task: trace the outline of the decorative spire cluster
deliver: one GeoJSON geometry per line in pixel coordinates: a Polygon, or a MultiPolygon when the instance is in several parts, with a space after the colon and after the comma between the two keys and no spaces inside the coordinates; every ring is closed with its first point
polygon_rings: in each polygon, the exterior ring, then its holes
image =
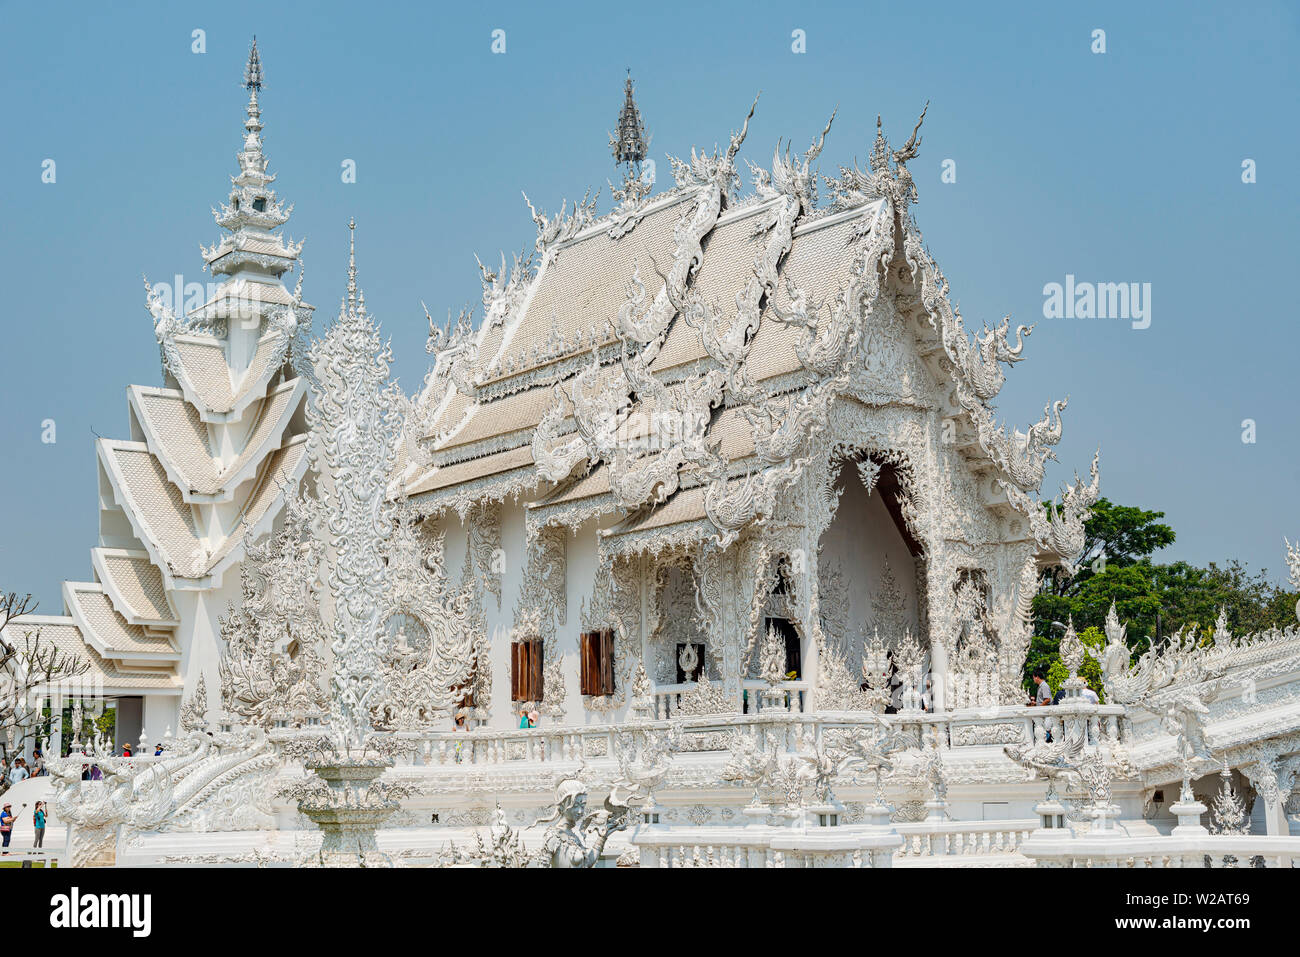
{"type": "Polygon", "coordinates": [[[618,118],[617,133],[610,133],[610,146],[616,165],[625,165],[628,178],[639,175],[641,164],[647,158],[649,141],[646,136],[640,113],[634,98],[634,89],[629,70],[625,83],[625,99],[618,118]]]}

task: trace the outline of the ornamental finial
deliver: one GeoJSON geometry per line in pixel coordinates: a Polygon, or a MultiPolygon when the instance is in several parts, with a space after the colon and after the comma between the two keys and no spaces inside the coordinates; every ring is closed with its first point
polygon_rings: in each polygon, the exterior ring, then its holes
{"type": "Polygon", "coordinates": [[[355,257],[355,218],[350,218],[348,226],[350,233],[350,244],[347,293],[347,299],[349,311],[356,307],[357,295],[357,273],[355,257]]]}
{"type": "Polygon", "coordinates": [[[625,163],[629,174],[639,173],[640,165],[648,156],[648,143],[640,113],[635,101],[633,84],[628,67],[625,83],[625,100],[619,115],[616,133],[610,133],[610,147],[617,166],[625,163]]]}
{"type": "Polygon", "coordinates": [[[260,91],[263,84],[263,76],[259,53],[254,35],[244,76],[244,86],[251,91],[260,91]]]}

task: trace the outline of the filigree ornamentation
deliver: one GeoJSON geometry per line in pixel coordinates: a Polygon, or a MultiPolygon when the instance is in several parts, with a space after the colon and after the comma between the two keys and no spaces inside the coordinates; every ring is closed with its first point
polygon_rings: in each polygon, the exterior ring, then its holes
{"type": "Polygon", "coordinates": [[[1050,802],[1057,799],[1057,780],[1063,780],[1068,788],[1078,781],[1079,766],[1083,759],[1086,737],[1079,725],[1068,725],[1056,740],[1030,745],[1021,744],[1004,746],[1003,750],[1012,760],[1027,770],[1027,780],[1042,777],[1048,781],[1048,790],[1046,800],[1050,802]]]}
{"type": "Polygon", "coordinates": [[[406,500],[396,503],[394,528],[383,549],[387,570],[387,586],[382,599],[381,620],[387,640],[381,658],[385,692],[373,708],[371,718],[376,727],[398,731],[411,731],[429,727],[437,712],[452,710],[461,697],[477,661],[476,651],[486,643],[472,549],[467,547],[464,570],[458,588],[450,589],[445,568],[443,536],[429,540],[421,532],[414,508],[406,500]],[[477,628],[471,618],[476,601],[479,605],[477,628]]]}
{"type": "Polygon", "coordinates": [[[1211,807],[1212,824],[1211,832],[1216,834],[1241,835],[1249,833],[1250,825],[1244,804],[1233,788],[1230,769],[1225,760],[1220,772],[1221,782],[1220,790],[1211,807]]]}
{"type": "Polygon", "coordinates": [[[541,707],[543,713],[558,719],[564,716],[565,682],[555,623],[567,620],[565,574],[565,529],[554,526],[545,526],[530,534],[524,578],[517,602],[510,637],[511,642],[537,638],[542,639],[544,660],[543,678],[544,696],[541,707]]]}
{"type": "MultiPolygon", "coordinates": [[[[207,703],[206,682],[201,674],[193,694],[184,701],[181,708],[179,718],[179,727],[182,732],[187,732],[193,730],[205,730],[207,725],[207,715],[208,707],[207,703]]],[[[74,718],[73,726],[79,731],[79,712],[74,718]]]]}
{"type": "Polygon", "coordinates": [[[531,255],[515,254],[512,266],[507,274],[505,256],[502,252],[499,268],[494,271],[487,268],[476,258],[481,273],[483,313],[483,325],[489,329],[502,324],[521,306],[534,273],[531,255]]]}
{"type": "Polygon", "coordinates": [[[699,716],[731,713],[736,710],[735,700],[723,688],[713,686],[706,671],[699,675],[695,687],[681,696],[678,714],[685,716],[699,716]]]}
{"type": "Polygon", "coordinates": [[[572,213],[568,213],[567,200],[563,201],[560,212],[553,217],[547,217],[544,212],[539,212],[524,193],[524,199],[529,208],[530,214],[538,230],[535,247],[545,265],[553,261],[558,254],[557,246],[574,237],[594,221],[595,215],[596,198],[588,190],[580,201],[575,203],[572,213]]]}
{"type": "Polygon", "coordinates": [[[501,508],[498,502],[485,502],[474,511],[470,524],[470,546],[484,588],[496,598],[498,610],[501,606],[503,555],[501,544],[501,508]]]}
{"type": "Polygon", "coordinates": [[[1099,451],[1092,460],[1090,484],[1086,485],[1076,475],[1075,482],[1064,486],[1060,500],[1041,505],[1012,483],[999,479],[998,483],[1005,492],[1013,506],[1028,520],[1030,531],[1040,548],[1055,556],[1068,573],[1072,575],[1085,543],[1084,523],[1091,515],[1090,507],[1096,503],[1100,495],[1099,451]]]}
{"type": "Polygon", "coordinates": [[[486,841],[480,831],[474,831],[475,843],[473,847],[457,848],[454,843],[450,844],[440,860],[441,866],[451,866],[493,868],[521,868],[542,866],[541,857],[535,852],[530,852],[523,843],[521,835],[509,825],[499,802],[486,841]]]}
{"type": "Polygon", "coordinates": [[[283,524],[279,533],[261,542],[247,545],[241,572],[242,602],[219,621],[226,650],[219,662],[222,704],[226,712],[265,729],[281,721],[299,725],[326,712],[329,706],[323,686],[327,666],[322,653],[330,634],[320,616],[318,593],[325,550],[320,500],[304,496],[286,496],[283,524]]]}
{"type": "Polygon", "coordinates": [[[1032,602],[1038,590],[1038,568],[1036,559],[1031,554],[1025,560],[1017,586],[1016,601],[1012,617],[999,632],[998,639],[997,657],[1001,699],[1004,704],[1017,704],[1025,697],[1021,685],[1025,662],[1033,636],[1032,602]]]}
{"type": "Polygon", "coordinates": [[[360,744],[370,731],[370,715],[383,696],[382,655],[386,650],[382,627],[386,581],[382,546],[390,534],[393,508],[386,495],[401,433],[401,392],[387,380],[392,348],[380,339],[378,330],[367,313],[362,295],[359,304],[349,303],[324,338],[313,345],[310,355],[320,380],[307,409],[316,442],[314,452],[320,470],[330,477],[331,512],[330,531],[334,554],[327,581],[335,599],[332,648],[335,662],[331,673],[331,730],[339,746],[360,744]]]}

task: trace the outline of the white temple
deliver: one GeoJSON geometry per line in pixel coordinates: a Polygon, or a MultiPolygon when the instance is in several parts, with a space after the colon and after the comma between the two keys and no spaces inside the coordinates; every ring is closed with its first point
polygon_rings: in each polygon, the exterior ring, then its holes
{"type": "Polygon", "coordinates": [[[832,122],[801,156],[778,147],[768,166],[747,164],[753,192],[739,193],[748,116],[724,147],[672,160],[673,188],[655,194],[638,174],[646,143],[629,78],[613,152],[629,168],[607,214],[585,199],[553,216],[535,209],[532,247],[482,274],[482,313],[430,331],[431,369],[414,397],[388,385],[389,353],[359,291],[354,253],[340,319],[313,344],[299,256],[261,146],[261,63],[253,45],[239,171],[215,220],[226,234],[202,256],[221,283],[212,300],[186,312],[149,293],[165,382],[128,388],[129,439],[98,441],[100,529],[88,581],[64,583],[64,614],[12,622],[86,658],[93,686],[48,688],[55,710],[72,709],[75,742],[51,740],[53,777],[22,784],[51,791],[64,864],[296,864],[350,852],[366,863],[593,866],[870,866],[1229,863],[1290,866],[1300,854],[1300,631],[1233,637],[1222,623],[1211,647],[1176,638],[1133,663],[1114,613],[1102,662],[1107,704],[1088,703],[1078,673],[1085,651],[1071,626],[1060,648],[1071,675],[1063,704],[1032,709],[1021,683],[1040,571],[1077,560],[1089,507],[1099,498],[1099,461],[1048,504],[1038,494],[1062,429],[1063,398],[1024,430],[998,422],[993,402],[1032,330],[1004,321],[970,336],[912,215],[921,123],[894,149],[878,124],[868,166],[819,181],[814,166],[832,122]],[[115,740],[94,742],[77,728],[106,706],[116,709],[115,740]],[[371,789],[348,791],[366,760],[371,789]],[[106,780],[80,780],[89,759],[106,780]]]}

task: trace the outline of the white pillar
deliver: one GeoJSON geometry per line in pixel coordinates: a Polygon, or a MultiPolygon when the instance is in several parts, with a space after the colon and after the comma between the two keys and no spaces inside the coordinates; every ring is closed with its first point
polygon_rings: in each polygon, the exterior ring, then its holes
{"type": "Polygon", "coordinates": [[[942,643],[934,641],[932,636],[930,644],[931,666],[930,670],[932,711],[936,713],[947,710],[947,683],[949,668],[946,651],[942,643]]]}
{"type": "Polygon", "coordinates": [[[48,744],[49,753],[45,755],[46,760],[56,756],[62,756],[62,720],[63,698],[61,692],[55,688],[51,694],[52,730],[48,744]]]}

